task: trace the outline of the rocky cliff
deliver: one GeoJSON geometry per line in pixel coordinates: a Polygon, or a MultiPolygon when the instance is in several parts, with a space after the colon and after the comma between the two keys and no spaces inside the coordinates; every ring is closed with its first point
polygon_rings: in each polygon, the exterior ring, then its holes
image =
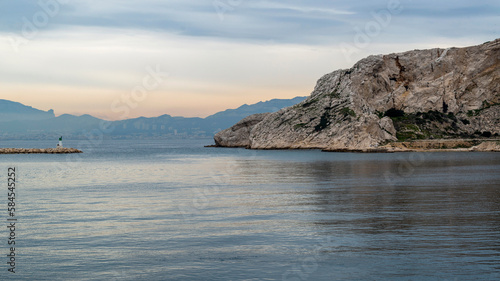
{"type": "Polygon", "coordinates": [[[250,138],[251,140],[251,132],[255,125],[263,121],[263,120],[272,113],[263,113],[251,115],[243,119],[233,126],[221,132],[217,133],[214,137],[217,146],[232,147],[250,147],[251,145],[250,138]]]}
{"type": "Polygon", "coordinates": [[[241,122],[233,127],[218,133],[215,137],[216,146],[244,146],[256,149],[315,148],[330,150],[346,150],[373,149],[391,142],[425,139],[495,137],[500,133],[500,39],[477,46],[460,48],[417,50],[394,54],[370,56],[358,62],[350,69],[338,70],[324,76],[320,79],[311,95],[301,103],[270,114],[248,117],[252,122],[241,122]]]}

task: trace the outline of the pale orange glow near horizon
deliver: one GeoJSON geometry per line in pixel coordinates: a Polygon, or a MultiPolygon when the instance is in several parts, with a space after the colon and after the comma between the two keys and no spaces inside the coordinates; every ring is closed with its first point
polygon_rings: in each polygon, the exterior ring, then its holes
{"type": "Polygon", "coordinates": [[[127,119],[141,117],[155,117],[167,114],[172,116],[193,117],[199,117],[203,118],[221,111],[236,108],[244,104],[252,104],[272,99],[289,99],[299,96],[306,96],[308,89],[297,89],[294,91],[287,90],[281,91],[277,90],[273,90],[271,95],[266,91],[255,91],[251,94],[229,95],[222,98],[216,98],[217,94],[205,94],[205,95],[185,93],[177,96],[157,92],[149,94],[145,100],[137,103],[136,108],[129,108],[129,113],[125,118],[121,118],[123,112],[114,113],[110,107],[114,100],[119,100],[124,93],[112,93],[104,91],[96,90],[90,93],[82,89],[82,93],[77,93],[77,90],[72,90],[76,95],[70,96],[56,93],[50,90],[45,90],[39,91],[37,95],[17,94],[3,94],[1,98],[21,103],[44,111],[53,110],[57,117],[64,114],[81,115],[88,114],[98,118],[114,121],[114,120],[127,119]],[[48,95],[52,95],[50,99],[46,99],[48,95]]]}
{"type": "MultiPolygon", "coordinates": [[[[116,120],[140,117],[156,117],[164,114],[187,117],[204,117],[224,110],[277,98],[290,99],[299,96],[308,96],[313,90],[316,83],[323,75],[338,69],[351,67],[357,60],[372,54],[405,51],[410,49],[436,47],[436,42],[415,44],[407,43],[373,44],[347,59],[339,45],[310,46],[298,44],[238,42],[200,37],[190,37],[171,34],[142,31],[138,33],[106,28],[80,28],[76,30],[62,30],[45,33],[16,53],[9,44],[8,35],[0,34],[0,48],[0,52],[9,54],[2,58],[0,69],[0,98],[14,101],[43,110],[53,109],[57,116],[64,114],[82,115],[87,114],[107,120],[116,120]],[[136,88],[147,89],[139,100],[130,99],[136,88]]],[[[473,45],[465,42],[444,41],[439,46],[473,45]]]]}
{"type": "MultiPolygon", "coordinates": [[[[277,98],[286,99],[309,95],[318,79],[324,74],[336,70],[331,61],[341,61],[342,54],[327,47],[310,48],[306,46],[285,44],[267,45],[221,41],[208,41],[204,38],[193,38],[152,33],[134,34],[121,34],[114,30],[101,29],[97,30],[85,30],[72,34],[63,33],[31,42],[22,53],[6,57],[2,62],[10,68],[0,67],[0,98],[11,100],[43,110],[54,109],[56,116],[67,114],[80,115],[87,114],[109,120],[116,120],[140,117],[156,117],[164,114],[187,117],[204,117],[224,110],[277,98]],[[137,87],[147,90],[143,99],[136,101],[130,98],[137,87]],[[96,49],[95,44],[102,43],[94,37],[101,38],[107,33],[106,47],[96,49]],[[71,40],[58,40],[69,36],[71,40]]],[[[9,46],[0,42],[0,51],[9,52],[9,46]]]]}

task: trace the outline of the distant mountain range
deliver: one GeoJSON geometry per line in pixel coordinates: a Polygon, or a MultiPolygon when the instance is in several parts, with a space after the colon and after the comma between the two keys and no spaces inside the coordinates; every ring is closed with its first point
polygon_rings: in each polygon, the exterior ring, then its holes
{"type": "MultiPolygon", "coordinates": [[[[291,99],[275,99],[250,105],[245,104],[235,109],[229,109],[204,118],[196,118],[174,117],[167,115],[150,118],[143,117],[110,122],[110,129],[106,136],[114,138],[144,138],[167,137],[210,137],[219,131],[227,128],[247,116],[258,113],[274,112],[286,107],[292,106],[304,100],[307,97],[298,97],[291,99]]],[[[5,139],[17,138],[22,139],[50,139],[62,134],[67,138],[84,138],[90,131],[98,129],[103,120],[89,115],[76,116],[67,114],[55,117],[53,110],[44,111],[16,102],[0,99],[0,138],[5,139]]]]}
{"type": "Polygon", "coordinates": [[[45,111],[39,110],[34,108],[30,106],[26,106],[20,103],[2,99],[0,99],[0,122],[16,121],[23,120],[41,120],[53,118],[55,117],[53,110],[45,111]]]}

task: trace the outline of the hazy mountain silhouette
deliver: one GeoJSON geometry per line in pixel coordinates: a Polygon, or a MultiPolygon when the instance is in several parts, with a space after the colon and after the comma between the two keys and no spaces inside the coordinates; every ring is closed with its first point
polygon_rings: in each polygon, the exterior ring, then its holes
{"type": "MultiPolygon", "coordinates": [[[[181,136],[188,136],[208,137],[248,116],[256,113],[273,112],[285,107],[291,106],[302,101],[306,97],[297,97],[293,99],[275,99],[250,105],[243,105],[236,109],[229,109],[204,118],[196,118],[174,117],[167,115],[150,118],[143,117],[131,119],[109,122],[110,128],[106,134],[115,138],[152,137],[181,136]]],[[[83,138],[93,130],[98,130],[104,120],[88,115],[77,116],[68,114],[55,117],[53,110],[43,111],[15,102],[0,99],[0,137],[5,138],[52,138],[59,135],[76,138],[83,138]]]]}
{"type": "Polygon", "coordinates": [[[53,110],[45,111],[33,108],[34,107],[24,105],[20,103],[2,99],[0,99],[0,122],[6,122],[16,120],[16,121],[21,120],[40,120],[54,118],[55,116],[53,110]]]}

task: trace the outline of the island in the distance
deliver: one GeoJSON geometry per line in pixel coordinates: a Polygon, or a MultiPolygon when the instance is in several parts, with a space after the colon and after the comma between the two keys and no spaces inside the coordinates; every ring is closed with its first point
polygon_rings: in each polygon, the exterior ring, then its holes
{"type": "Polygon", "coordinates": [[[350,151],[375,152],[451,150],[456,151],[500,151],[500,38],[481,45],[463,48],[417,50],[394,54],[370,56],[358,62],[350,69],[337,70],[322,77],[309,97],[296,105],[271,113],[251,115],[230,128],[217,133],[214,138],[216,146],[227,147],[244,147],[254,149],[321,149],[327,151],[350,151]]]}

